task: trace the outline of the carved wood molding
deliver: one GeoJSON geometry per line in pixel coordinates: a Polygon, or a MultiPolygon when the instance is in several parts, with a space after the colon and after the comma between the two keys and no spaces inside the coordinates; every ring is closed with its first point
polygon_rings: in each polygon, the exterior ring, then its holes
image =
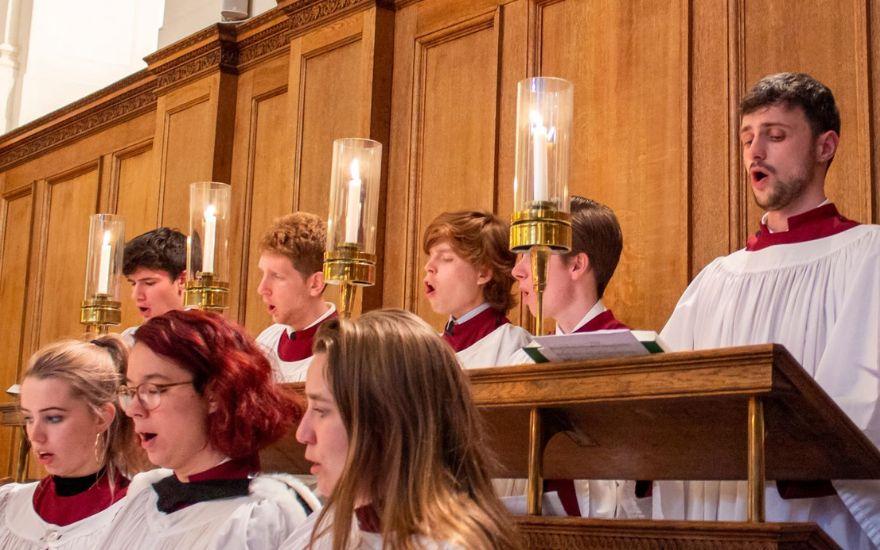
{"type": "Polygon", "coordinates": [[[154,109],[157,101],[156,80],[144,70],[81,100],[23,126],[4,136],[0,142],[0,170],[5,170],[30,158],[44,154],[74,140],[135,117],[154,109]],[[120,93],[127,85],[132,87],[120,93]]]}
{"type": "Polygon", "coordinates": [[[743,522],[706,522],[586,519],[517,516],[515,520],[522,536],[525,547],[536,549],[577,549],[581,550],[598,549],[657,549],[670,548],[712,550],[729,549],[748,550],[836,548],[831,539],[815,523],[773,523],[751,524],[743,522]]]}
{"type": "Polygon", "coordinates": [[[219,23],[210,26],[145,57],[148,67],[77,101],[14,130],[0,137],[0,170],[4,170],[102,129],[125,121],[155,108],[157,97],[192,80],[219,70],[234,74],[263,60],[287,51],[292,36],[356,10],[377,4],[388,5],[387,0],[295,0],[280,3],[279,7],[241,23],[219,23]]]}

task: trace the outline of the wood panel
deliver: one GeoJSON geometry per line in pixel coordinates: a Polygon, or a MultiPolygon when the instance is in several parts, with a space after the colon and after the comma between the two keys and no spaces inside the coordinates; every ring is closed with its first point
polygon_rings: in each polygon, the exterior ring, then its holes
{"type": "MultiPolygon", "coordinates": [[[[27,265],[31,244],[34,194],[33,185],[21,191],[5,195],[0,200],[0,230],[2,234],[0,253],[0,318],[4,319],[4,329],[0,335],[0,349],[4,350],[0,363],[0,402],[9,402],[13,400],[4,390],[19,382],[25,359],[23,347],[25,308],[28,282],[27,265]]],[[[12,428],[0,427],[0,471],[5,475],[12,475],[16,457],[13,451],[18,440],[12,428]]]]}
{"type": "Polygon", "coordinates": [[[570,192],[598,200],[615,210],[624,234],[624,248],[619,266],[606,293],[606,302],[627,325],[659,330],[688,282],[687,245],[688,224],[687,123],[688,106],[687,3],[659,1],[633,2],[600,1],[580,2],[571,1],[539,4],[534,34],[543,40],[534,54],[537,59],[536,74],[569,78],[575,85],[574,120],[570,192]]]}
{"type": "Polygon", "coordinates": [[[272,322],[257,293],[261,273],[257,268],[258,257],[257,246],[262,234],[275,218],[293,210],[293,134],[288,116],[288,102],[287,85],[288,59],[282,56],[265,67],[261,66],[240,76],[237,103],[237,115],[233,163],[233,185],[244,192],[235,196],[234,200],[242,199],[240,207],[245,213],[240,247],[242,251],[240,284],[234,285],[233,292],[237,297],[239,320],[255,335],[272,322]]]}
{"type": "MultiPolygon", "coordinates": [[[[373,102],[385,100],[390,86],[390,66],[380,62],[391,54],[388,50],[393,24],[386,9],[372,8],[294,39],[290,46],[289,111],[295,114],[294,201],[294,209],[313,213],[326,219],[328,212],[333,140],[338,138],[357,137],[374,139],[383,143],[383,157],[387,159],[388,107],[377,107],[373,102]]],[[[379,276],[374,289],[355,303],[354,312],[359,312],[362,306],[378,307],[383,278],[379,276]]],[[[377,252],[381,263],[384,226],[381,213],[385,199],[380,198],[380,218],[377,239],[377,252]]],[[[325,300],[337,302],[338,288],[329,284],[324,294],[325,300]]]]}
{"type": "MultiPolygon", "coordinates": [[[[114,152],[111,156],[111,188],[114,206],[113,211],[124,218],[126,241],[153,229],[158,226],[159,198],[159,181],[154,174],[155,162],[153,157],[152,140],[146,140],[114,152]]],[[[120,299],[122,306],[122,316],[119,330],[140,324],[143,320],[134,302],[130,296],[130,287],[124,279],[120,284],[120,299]]]]}
{"type": "MultiPolygon", "coordinates": [[[[746,89],[764,75],[784,71],[807,72],[830,87],[834,93],[842,119],[840,146],[830,169],[826,185],[827,196],[836,203],[843,214],[855,220],[870,221],[872,217],[871,147],[868,61],[869,57],[868,25],[865,2],[856,0],[841,1],[825,0],[776,0],[772,2],[741,0],[743,4],[743,57],[740,61],[743,68],[746,89]]],[[[762,212],[749,196],[747,221],[751,232],[756,228],[762,212]]]]}
{"type": "Polygon", "coordinates": [[[396,52],[405,55],[396,61],[409,67],[402,81],[395,79],[392,146],[406,152],[395,152],[390,168],[389,195],[397,197],[396,204],[406,204],[406,211],[389,212],[388,229],[407,237],[389,241],[385,276],[393,280],[397,290],[396,301],[439,327],[447,320],[433,312],[422,291],[424,253],[421,249],[421,239],[425,228],[437,215],[445,211],[468,209],[496,210],[496,155],[497,147],[501,8],[493,2],[456,3],[453,9],[438,11],[438,2],[425,2],[412,8],[413,22],[396,32],[396,52]]]}
{"type": "Polygon", "coordinates": [[[40,245],[42,264],[38,277],[40,281],[36,324],[37,348],[63,337],[76,337],[84,332],[79,322],[79,312],[84,293],[84,281],[88,242],[89,216],[96,212],[99,193],[100,163],[94,162],[49,179],[46,183],[45,216],[42,220],[43,239],[40,245]]]}

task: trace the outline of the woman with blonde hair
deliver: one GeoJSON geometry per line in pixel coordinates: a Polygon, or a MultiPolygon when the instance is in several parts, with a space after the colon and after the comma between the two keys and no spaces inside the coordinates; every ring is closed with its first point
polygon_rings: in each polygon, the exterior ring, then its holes
{"type": "Polygon", "coordinates": [[[43,548],[93,548],[110,527],[121,506],[129,484],[128,476],[134,473],[139,463],[132,423],[116,406],[116,394],[126,362],[127,348],[117,336],[104,336],[90,341],[66,340],[51,344],[36,352],[31,358],[21,384],[20,403],[33,454],[49,475],[37,483],[11,484],[0,487],[0,548],[32,549],[43,548]]]}
{"type": "Polygon", "coordinates": [[[471,399],[468,385],[451,348],[421,319],[400,309],[365,313],[357,321],[329,320],[316,335],[314,360],[309,368],[305,385],[308,407],[297,431],[297,439],[306,445],[305,458],[314,464],[310,470],[317,478],[317,491],[326,497],[325,508],[292,534],[281,548],[311,549],[380,548],[400,549],[433,548],[506,549],[519,548],[516,532],[491,486],[489,471],[490,459],[484,446],[487,439],[478,412],[471,399]]]}

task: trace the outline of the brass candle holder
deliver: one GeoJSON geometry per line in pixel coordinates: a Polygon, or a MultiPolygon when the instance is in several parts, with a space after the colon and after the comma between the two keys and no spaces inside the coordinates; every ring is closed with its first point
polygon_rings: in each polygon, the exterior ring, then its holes
{"type": "Polygon", "coordinates": [[[228,184],[216,182],[195,182],[190,185],[190,232],[187,241],[187,281],[185,286],[184,305],[207,311],[221,313],[228,308],[229,294],[229,275],[228,250],[231,189],[228,184]]]}
{"type": "Polygon", "coordinates": [[[187,280],[185,287],[184,303],[185,307],[194,307],[203,310],[221,313],[228,308],[229,282],[217,281],[212,273],[199,273],[196,278],[187,280]]]}
{"type": "Polygon", "coordinates": [[[325,283],[340,285],[340,295],[338,308],[339,316],[349,318],[353,310],[357,287],[372,286],[375,281],[376,254],[375,248],[382,147],[380,143],[369,139],[346,138],[334,140],[326,248],[324,256],[323,273],[325,283]]]}
{"type": "Polygon", "coordinates": [[[100,334],[106,334],[111,326],[119,325],[121,321],[121,304],[118,298],[119,274],[123,258],[124,240],[124,221],[120,216],[109,214],[95,214],[90,216],[89,241],[87,257],[84,298],[81,305],[80,320],[88,332],[96,332],[100,334]]]}
{"type": "MultiPolygon", "coordinates": [[[[510,231],[510,248],[514,253],[530,253],[531,274],[536,301],[533,313],[536,321],[535,334],[540,335],[543,330],[543,294],[547,284],[550,254],[568,252],[571,248],[571,228],[568,175],[573,103],[573,88],[570,82],[557,78],[536,77],[520,81],[517,86],[517,123],[514,190],[514,205],[510,231]]],[[[534,407],[530,412],[530,432],[528,466],[529,480],[527,495],[528,514],[541,515],[543,484],[543,458],[542,411],[534,407]]]]}
{"type": "Polygon", "coordinates": [[[536,301],[535,319],[536,323],[536,335],[541,333],[543,325],[543,293],[546,287],[549,258],[552,253],[567,253],[571,248],[571,230],[570,215],[566,212],[559,212],[551,202],[534,203],[533,208],[513,213],[511,218],[510,239],[510,248],[514,253],[530,253],[531,272],[536,301]]]}
{"type": "Polygon", "coordinates": [[[107,294],[99,294],[82,302],[81,308],[80,323],[86,326],[88,332],[96,332],[101,335],[108,333],[109,327],[119,325],[121,321],[121,303],[111,299],[107,294]]]}
{"type": "Polygon", "coordinates": [[[349,244],[343,244],[331,251],[326,251],[324,255],[323,272],[325,282],[340,285],[340,298],[338,306],[339,315],[344,318],[350,318],[356,293],[357,287],[372,286],[375,282],[375,273],[376,257],[372,254],[360,252],[357,247],[349,244]]]}

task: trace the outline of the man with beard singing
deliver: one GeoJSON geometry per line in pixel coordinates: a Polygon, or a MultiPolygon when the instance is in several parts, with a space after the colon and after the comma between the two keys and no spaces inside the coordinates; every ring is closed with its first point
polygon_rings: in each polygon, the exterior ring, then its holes
{"type": "MultiPolygon", "coordinates": [[[[784,73],[763,77],[742,100],[740,137],[745,168],[757,204],[765,210],[759,231],[748,240],[746,248],[715,260],[702,270],[683,294],[661,335],[674,350],[702,349],[773,342],[783,344],[823,388],[876,445],[880,442],[880,408],[878,404],[880,373],[880,226],[859,224],[842,216],[825,195],[825,177],[839,144],[840,118],[832,93],[826,86],[805,74],[784,73]]],[[[766,483],[766,516],[768,521],[815,521],[844,548],[870,548],[880,545],[880,481],[814,481],[807,486],[790,482],[766,483]]],[[[658,482],[654,494],[654,519],[739,520],[746,519],[746,483],[733,481],[658,482]]]]}

